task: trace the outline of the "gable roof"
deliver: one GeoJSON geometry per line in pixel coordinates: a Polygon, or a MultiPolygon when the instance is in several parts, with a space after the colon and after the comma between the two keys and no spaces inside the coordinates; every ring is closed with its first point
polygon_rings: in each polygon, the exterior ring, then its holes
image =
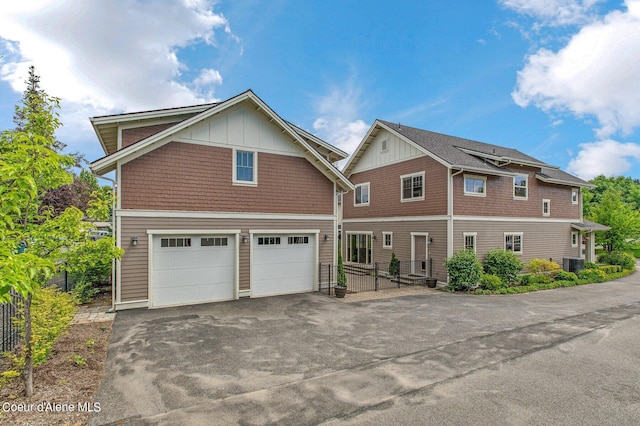
{"type": "Polygon", "coordinates": [[[540,168],[540,172],[535,177],[544,182],[588,187],[592,185],[585,181],[560,170],[537,159],[514,149],[438,133],[381,120],[376,120],[357,149],[343,169],[343,173],[349,177],[355,166],[377,134],[383,129],[399,137],[442,164],[448,168],[486,174],[511,176],[517,173],[509,169],[510,164],[522,165],[540,168]]]}
{"type": "Polygon", "coordinates": [[[346,158],[347,154],[307,132],[285,121],[278,115],[250,89],[223,102],[179,108],[174,108],[90,118],[107,156],[92,162],[90,167],[95,173],[102,174],[115,170],[118,161],[125,160],[132,160],[169,142],[172,135],[184,129],[244,101],[249,101],[255,104],[257,110],[262,110],[266,116],[292,138],[294,143],[299,145],[306,159],[326,176],[338,184],[339,189],[344,190],[352,189],[354,185],[326,158],[346,158]],[[131,145],[119,150],[113,146],[114,131],[117,144],[118,127],[122,123],[140,121],[150,119],[165,119],[173,121],[178,120],[175,124],[131,145]],[[321,154],[317,148],[321,146],[328,155],[321,154]]]}

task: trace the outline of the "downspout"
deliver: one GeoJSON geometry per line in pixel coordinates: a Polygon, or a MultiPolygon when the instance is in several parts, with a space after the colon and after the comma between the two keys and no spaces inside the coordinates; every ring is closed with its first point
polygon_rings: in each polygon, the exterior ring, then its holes
{"type": "MultiPolygon", "coordinates": [[[[114,240],[114,245],[118,246],[117,245],[116,230],[116,196],[117,182],[113,179],[107,177],[96,175],[94,172],[94,176],[97,178],[106,180],[112,182],[112,236],[114,240]]],[[[116,279],[116,261],[114,257],[112,260],[112,305],[108,312],[115,312],[115,301],[116,291],[115,287],[116,279]]]]}
{"type": "Polygon", "coordinates": [[[447,254],[447,258],[453,257],[453,206],[454,208],[453,199],[453,178],[458,175],[464,172],[464,168],[462,168],[457,172],[451,174],[448,185],[449,186],[448,197],[448,231],[447,254]]]}

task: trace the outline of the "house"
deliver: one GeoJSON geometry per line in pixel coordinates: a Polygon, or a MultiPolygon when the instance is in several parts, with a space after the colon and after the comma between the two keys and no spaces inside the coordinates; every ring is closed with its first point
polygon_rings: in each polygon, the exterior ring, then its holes
{"type": "Polygon", "coordinates": [[[400,260],[412,260],[412,273],[436,276],[441,281],[448,280],[444,261],[462,248],[475,250],[480,261],[488,250],[496,247],[515,252],[525,262],[533,258],[551,259],[561,264],[565,258],[585,258],[588,262],[594,259],[594,231],[602,229],[600,225],[582,220],[582,188],[593,185],[516,150],[432,132],[377,119],[342,171],[356,187],[343,195],[343,253],[347,262],[370,265],[374,262],[389,262],[392,250],[400,260]]]}
{"type": "Polygon", "coordinates": [[[317,266],[320,262],[335,263],[337,255],[337,193],[354,188],[333,164],[348,155],[282,118],[250,90],[223,102],[193,106],[95,117],[90,119],[106,156],[91,163],[91,169],[100,176],[115,171],[117,202],[115,212],[116,243],[126,252],[116,266],[114,300],[115,309],[181,305],[310,291],[317,288],[317,266]]]}

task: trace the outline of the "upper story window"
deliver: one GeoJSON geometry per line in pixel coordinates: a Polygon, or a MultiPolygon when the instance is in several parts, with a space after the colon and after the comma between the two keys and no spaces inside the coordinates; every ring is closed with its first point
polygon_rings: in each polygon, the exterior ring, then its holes
{"type": "Polygon", "coordinates": [[[249,151],[235,150],[234,157],[233,174],[234,172],[233,180],[234,184],[257,185],[257,153],[253,151],[249,151]]]}
{"type": "Polygon", "coordinates": [[[369,205],[369,193],[370,183],[369,182],[356,185],[354,195],[354,206],[360,206],[369,205]]]}
{"type": "Polygon", "coordinates": [[[411,201],[424,200],[424,172],[414,174],[401,176],[401,201],[411,201]]]}
{"type": "Polygon", "coordinates": [[[577,188],[572,188],[571,194],[571,198],[572,204],[578,204],[579,200],[579,189],[577,188]]]}
{"type": "Polygon", "coordinates": [[[513,179],[514,188],[513,197],[515,199],[528,199],[528,176],[515,176],[513,179]]]}
{"type": "Polygon", "coordinates": [[[464,175],[464,195],[482,196],[486,196],[486,177],[477,176],[471,175],[464,175]]]}
{"type": "Polygon", "coordinates": [[[550,216],[550,200],[548,199],[543,199],[542,202],[542,215],[545,216],[550,216]]]}

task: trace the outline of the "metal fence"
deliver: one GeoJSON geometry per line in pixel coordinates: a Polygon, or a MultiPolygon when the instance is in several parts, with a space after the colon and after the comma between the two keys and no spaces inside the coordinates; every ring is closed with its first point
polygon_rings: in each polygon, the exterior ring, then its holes
{"type": "Polygon", "coordinates": [[[20,336],[17,324],[19,318],[20,310],[24,303],[24,299],[16,293],[12,292],[11,295],[11,301],[6,303],[0,304],[0,318],[1,336],[0,353],[11,351],[20,340],[20,336]]]}
{"type": "MultiPolygon", "coordinates": [[[[345,264],[344,267],[347,284],[347,293],[354,293],[368,291],[376,291],[389,288],[399,288],[404,285],[425,285],[427,278],[432,276],[432,259],[418,261],[398,261],[396,267],[392,267],[390,262],[376,262],[372,264],[345,264]]],[[[337,283],[338,273],[338,265],[320,264],[319,269],[319,291],[330,295],[337,283]]]]}

